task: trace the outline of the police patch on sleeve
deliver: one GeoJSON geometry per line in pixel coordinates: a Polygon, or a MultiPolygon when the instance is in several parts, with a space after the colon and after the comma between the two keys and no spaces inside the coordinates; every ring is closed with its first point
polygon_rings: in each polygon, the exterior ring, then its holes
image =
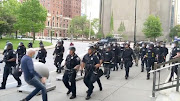
{"type": "Polygon", "coordinates": [[[15,50],[14,52],[13,50],[13,54],[16,54],[15,50]]]}
{"type": "Polygon", "coordinates": [[[178,52],[180,49],[180,48],[177,48],[178,52]]]}
{"type": "Polygon", "coordinates": [[[75,58],[79,61],[80,61],[80,58],[79,57],[75,58]]]}

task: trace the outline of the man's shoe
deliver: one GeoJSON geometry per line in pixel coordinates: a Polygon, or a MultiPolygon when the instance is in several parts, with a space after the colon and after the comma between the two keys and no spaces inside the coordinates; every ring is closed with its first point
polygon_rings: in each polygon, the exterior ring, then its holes
{"type": "Polygon", "coordinates": [[[84,99],[88,100],[92,97],[88,96],[84,99]]]}
{"type": "Polygon", "coordinates": [[[72,95],[70,98],[71,99],[75,99],[77,97],[72,95]]]}
{"type": "Polygon", "coordinates": [[[23,100],[19,100],[22,101],[28,101],[25,99],[21,99],[23,100]]]}
{"type": "Polygon", "coordinates": [[[85,92],[88,93],[88,90],[85,92]]]}
{"type": "Polygon", "coordinates": [[[5,89],[5,87],[0,87],[0,91],[1,90],[5,89]]]}
{"type": "Polygon", "coordinates": [[[141,70],[141,72],[144,72],[144,70],[141,70]]]}
{"type": "Polygon", "coordinates": [[[128,76],[125,76],[126,81],[128,78],[128,76]]]}
{"type": "Polygon", "coordinates": [[[104,90],[102,89],[104,88],[100,87],[100,91],[104,90]]]}
{"type": "Polygon", "coordinates": [[[151,79],[149,78],[151,77],[147,77],[147,80],[151,79]]]}
{"type": "Polygon", "coordinates": [[[72,92],[70,90],[66,93],[68,95],[72,92]]]}
{"type": "Polygon", "coordinates": [[[107,76],[107,79],[111,78],[109,77],[111,76],[107,76]]]}
{"type": "Polygon", "coordinates": [[[18,84],[17,87],[21,87],[22,83],[20,84],[18,84]]]}
{"type": "Polygon", "coordinates": [[[59,69],[57,69],[56,71],[58,74],[59,69]]]}

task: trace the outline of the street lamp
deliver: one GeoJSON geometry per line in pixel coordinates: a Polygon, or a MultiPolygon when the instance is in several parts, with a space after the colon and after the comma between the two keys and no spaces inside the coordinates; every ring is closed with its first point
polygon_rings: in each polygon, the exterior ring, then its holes
{"type": "Polygon", "coordinates": [[[137,7],[137,0],[135,0],[135,16],[134,29],[134,46],[136,43],[136,19],[137,7]]]}

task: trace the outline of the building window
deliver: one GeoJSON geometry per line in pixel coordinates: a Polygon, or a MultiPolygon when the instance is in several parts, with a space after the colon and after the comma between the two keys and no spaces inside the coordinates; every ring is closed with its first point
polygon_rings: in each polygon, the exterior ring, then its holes
{"type": "Polygon", "coordinates": [[[57,26],[58,28],[58,24],[57,22],[57,26]]]}
{"type": "Polygon", "coordinates": [[[63,24],[64,29],[65,28],[65,24],[63,24]]]}
{"type": "Polygon", "coordinates": [[[48,27],[50,23],[49,22],[48,20],[48,27]]]}
{"type": "Polygon", "coordinates": [[[53,28],[54,26],[54,21],[53,23],[53,28]]]}

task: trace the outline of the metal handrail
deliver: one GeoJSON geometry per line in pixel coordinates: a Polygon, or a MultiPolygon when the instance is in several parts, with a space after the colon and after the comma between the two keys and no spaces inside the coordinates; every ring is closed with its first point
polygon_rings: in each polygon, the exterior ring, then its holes
{"type": "Polygon", "coordinates": [[[152,70],[148,73],[153,73],[153,84],[152,93],[152,97],[156,97],[155,96],[156,91],[159,91],[167,89],[174,87],[176,87],[176,91],[179,92],[179,88],[180,84],[179,80],[180,76],[180,58],[174,58],[176,59],[172,59],[166,62],[157,64],[158,63],[154,63],[154,66],[155,70],[152,70]],[[173,66],[178,66],[178,69],[177,80],[170,81],[173,83],[171,84],[173,85],[161,87],[159,86],[166,84],[168,83],[161,83],[160,85],[160,74],[162,70],[172,67],[175,67],[173,66]],[[158,83],[157,85],[156,83],[157,78],[156,74],[159,73],[159,74],[158,78],[159,76],[158,83]],[[167,64],[171,64],[170,63],[175,63],[173,64],[172,64],[171,65],[160,68],[162,66],[167,64]],[[178,83],[174,84],[173,82],[175,81],[178,83]]]}

